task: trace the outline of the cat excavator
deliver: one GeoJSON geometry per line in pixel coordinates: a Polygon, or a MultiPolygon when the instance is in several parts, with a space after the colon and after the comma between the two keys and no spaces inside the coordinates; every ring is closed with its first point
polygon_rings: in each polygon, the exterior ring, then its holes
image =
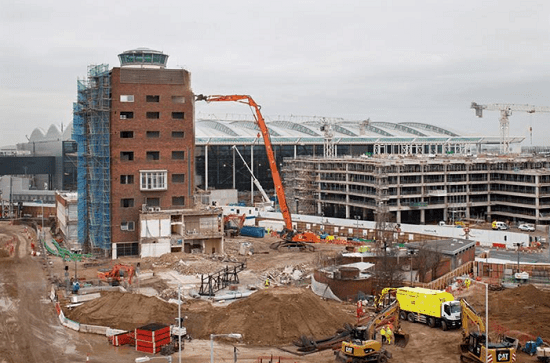
{"type": "Polygon", "coordinates": [[[196,101],[217,102],[236,102],[248,105],[253,109],[256,123],[262,134],[273,182],[281,212],[282,213],[285,225],[281,235],[283,241],[275,242],[271,247],[275,249],[292,248],[296,248],[302,251],[308,250],[313,252],[316,248],[310,243],[316,243],[320,242],[320,238],[317,234],[310,232],[299,232],[294,230],[292,226],[292,218],[287,203],[282,181],[277,165],[268,129],[264,119],[260,111],[260,107],[249,95],[201,95],[196,96],[196,101]]]}
{"type": "Polygon", "coordinates": [[[462,312],[462,326],[463,340],[460,346],[461,362],[466,363],[479,363],[490,362],[511,363],[516,362],[516,352],[519,347],[519,343],[518,339],[507,336],[502,337],[501,341],[497,343],[487,342],[486,335],[486,329],[483,320],[470,304],[464,299],[460,300],[462,312]],[[474,331],[473,326],[469,326],[471,322],[476,327],[478,331],[474,331]]]}
{"type": "Polygon", "coordinates": [[[400,309],[398,301],[395,300],[375,316],[364,326],[354,327],[350,333],[350,338],[342,343],[341,350],[335,351],[336,358],[335,362],[340,363],[356,363],[373,362],[382,363],[387,362],[391,355],[376,338],[376,334],[377,330],[389,325],[393,325],[393,333],[395,345],[403,348],[408,344],[409,336],[402,331],[399,322],[399,315],[400,309]]]}

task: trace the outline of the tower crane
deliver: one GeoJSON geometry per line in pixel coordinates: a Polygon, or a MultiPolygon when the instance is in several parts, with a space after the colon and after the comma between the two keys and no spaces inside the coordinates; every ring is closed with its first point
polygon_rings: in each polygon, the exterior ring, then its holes
{"type": "Polygon", "coordinates": [[[501,152],[505,153],[509,153],[509,116],[511,116],[513,111],[532,113],[539,112],[550,112],[550,107],[544,106],[536,106],[525,104],[506,104],[498,103],[482,105],[472,102],[470,107],[475,110],[476,116],[480,118],[483,116],[483,110],[494,111],[500,111],[500,128],[501,148],[501,152]]]}
{"type": "Polygon", "coordinates": [[[236,102],[248,105],[253,109],[256,123],[261,132],[263,139],[276,194],[281,212],[284,220],[285,226],[281,234],[283,241],[275,243],[272,247],[277,249],[282,248],[298,248],[303,251],[306,250],[312,251],[316,248],[307,242],[320,242],[320,237],[311,232],[298,232],[293,229],[291,215],[288,207],[281,177],[277,165],[268,129],[264,119],[260,111],[260,106],[253,100],[251,96],[245,95],[196,95],[196,101],[217,102],[236,102]]]}

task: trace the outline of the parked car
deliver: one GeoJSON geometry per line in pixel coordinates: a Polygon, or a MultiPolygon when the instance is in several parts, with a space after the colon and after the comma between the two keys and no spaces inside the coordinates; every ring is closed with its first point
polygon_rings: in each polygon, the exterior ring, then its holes
{"type": "Polygon", "coordinates": [[[530,224],[521,224],[518,226],[518,230],[519,229],[522,231],[532,232],[536,230],[535,229],[534,225],[530,224]]]}

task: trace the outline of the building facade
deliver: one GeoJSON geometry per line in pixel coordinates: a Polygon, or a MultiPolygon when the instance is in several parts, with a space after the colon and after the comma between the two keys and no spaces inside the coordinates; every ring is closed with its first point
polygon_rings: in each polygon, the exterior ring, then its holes
{"type": "Polygon", "coordinates": [[[330,159],[313,158],[303,159],[285,159],[285,169],[286,191],[301,208],[314,210],[314,214],[332,217],[376,221],[376,215],[386,215],[389,222],[419,224],[428,224],[442,221],[455,222],[459,220],[478,219],[487,221],[498,220],[550,225],[550,160],[544,155],[516,155],[478,155],[408,156],[390,155],[365,158],[330,159]]]}
{"type": "Polygon", "coordinates": [[[88,244],[91,250],[99,249],[108,253],[115,242],[117,250],[116,255],[137,255],[139,246],[139,216],[142,211],[181,208],[192,206],[194,155],[194,101],[190,81],[190,73],[183,69],[166,69],[168,55],[144,47],[119,54],[121,66],[109,70],[105,65],[89,67],[87,82],[79,84],[79,98],[75,106],[74,135],[78,146],[79,240],[88,244]]]}

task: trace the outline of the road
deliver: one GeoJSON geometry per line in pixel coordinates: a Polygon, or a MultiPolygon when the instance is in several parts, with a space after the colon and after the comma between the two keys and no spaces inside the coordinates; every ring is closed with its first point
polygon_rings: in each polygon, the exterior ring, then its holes
{"type": "MultiPolygon", "coordinates": [[[[483,252],[489,250],[489,257],[498,259],[507,260],[512,262],[517,263],[518,259],[518,252],[514,251],[507,251],[484,247],[476,247],[476,256],[479,256],[483,252]]],[[[544,249],[542,253],[535,253],[521,252],[519,253],[520,263],[550,263],[550,249],[544,249]]]]}

